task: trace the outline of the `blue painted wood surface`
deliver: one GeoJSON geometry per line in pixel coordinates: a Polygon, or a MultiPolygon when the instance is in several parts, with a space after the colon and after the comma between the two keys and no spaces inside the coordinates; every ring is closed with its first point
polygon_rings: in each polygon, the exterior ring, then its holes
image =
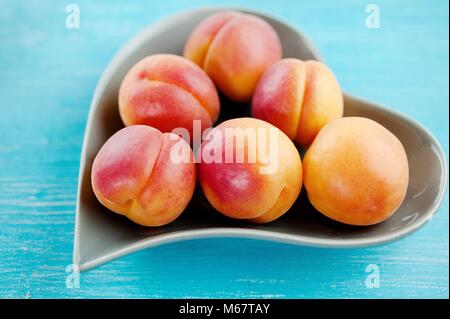
{"type": "MultiPolygon", "coordinates": [[[[216,5],[218,1],[72,1],[80,7],[80,29],[67,29],[65,8],[69,1],[2,1],[0,6],[0,298],[114,297],[305,297],[382,298],[449,297],[449,198],[447,190],[442,206],[434,219],[418,232],[398,242],[374,248],[343,250],[307,248],[252,240],[230,239],[207,239],[171,244],[139,252],[82,274],[79,289],[67,289],[65,267],[71,263],[78,168],[83,135],[90,101],[100,74],[119,47],[138,31],[160,18],[180,10],[208,5],[216,5]],[[365,284],[368,264],[377,264],[380,270],[380,287],[369,289],[365,284]]],[[[448,1],[375,1],[380,10],[380,29],[370,29],[365,26],[367,1],[245,1],[245,5],[283,18],[307,33],[317,44],[345,90],[356,95],[388,105],[420,121],[440,140],[448,157],[449,76],[448,1]]],[[[223,1],[222,4],[241,5],[242,1],[223,1]]]]}

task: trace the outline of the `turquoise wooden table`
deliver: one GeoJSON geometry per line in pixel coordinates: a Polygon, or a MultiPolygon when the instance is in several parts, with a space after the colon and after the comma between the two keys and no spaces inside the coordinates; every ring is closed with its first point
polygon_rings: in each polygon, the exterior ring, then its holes
{"type": "MultiPolygon", "coordinates": [[[[206,239],[170,244],[142,251],[81,274],[79,286],[66,285],[66,267],[71,264],[79,158],[90,100],[100,75],[118,48],[138,31],[160,18],[184,9],[217,4],[217,1],[73,1],[80,14],[80,27],[66,22],[69,1],[1,1],[0,6],[0,298],[85,298],[196,297],[385,298],[449,298],[449,190],[435,218],[422,229],[401,241],[377,247],[345,250],[308,248],[253,240],[229,239],[206,239]],[[377,275],[379,285],[370,284],[370,275],[377,275]]],[[[267,1],[245,1],[245,5],[283,18],[308,34],[321,50],[326,61],[335,72],[345,91],[392,107],[418,120],[434,134],[443,146],[448,160],[449,110],[449,82],[448,1],[442,1],[378,1],[368,8],[369,1],[267,1]],[[379,11],[379,25],[373,24],[373,10],[379,11]]],[[[240,1],[224,1],[222,5],[240,5],[240,1]]]]}

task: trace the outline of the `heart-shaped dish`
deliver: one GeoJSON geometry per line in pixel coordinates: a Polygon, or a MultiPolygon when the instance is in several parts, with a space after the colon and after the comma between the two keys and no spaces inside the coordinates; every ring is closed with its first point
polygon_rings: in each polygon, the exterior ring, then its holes
{"type": "MultiPolygon", "coordinates": [[[[226,218],[215,211],[203,196],[201,190],[197,190],[186,211],[174,222],[163,227],[147,228],[134,224],[124,217],[110,212],[98,202],[93,192],[90,181],[91,167],[96,154],[104,142],[123,126],[119,116],[117,104],[118,91],[121,81],[130,67],[147,55],[158,53],[168,53],[181,54],[185,41],[192,30],[201,20],[224,8],[209,8],[178,13],[150,26],[136,36],[119,51],[110,63],[98,83],[91,105],[81,155],[74,248],[74,262],[82,271],[138,250],[175,241],[207,237],[240,237],[279,241],[303,245],[326,247],[351,247],[375,245],[399,239],[423,226],[433,215],[441,202],[444,192],[447,173],[444,154],[437,140],[419,123],[391,110],[345,94],[345,116],[361,116],[373,119],[392,131],[402,142],[408,157],[410,168],[410,181],[405,200],[397,212],[387,220],[371,227],[356,227],[340,224],[324,217],[311,207],[303,191],[293,208],[277,221],[263,225],[255,225],[226,218]]],[[[261,17],[273,26],[280,36],[284,57],[320,60],[320,55],[309,40],[296,29],[277,19],[255,11],[241,10],[261,17]]],[[[250,107],[228,108],[226,100],[222,99],[222,113],[218,123],[226,119],[250,115],[250,107]]]]}

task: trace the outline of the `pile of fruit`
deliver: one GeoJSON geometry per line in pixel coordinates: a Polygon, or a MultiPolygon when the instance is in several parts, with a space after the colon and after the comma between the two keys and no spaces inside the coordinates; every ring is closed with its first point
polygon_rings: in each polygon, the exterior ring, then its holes
{"type": "Polygon", "coordinates": [[[267,223],[275,220],[288,211],[297,199],[304,184],[309,200],[319,212],[339,222],[354,225],[373,225],[390,217],[402,203],[408,186],[408,160],[402,144],[392,133],[376,122],[363,117],[343,117],[343,96],[333,72],[323,62],[282,59],[282,47],[277,33],[267,22],[253,15],[227,11],[208,17],[195,28],[186,42],[183,56],[161,54],[148,56],[133,66],[122,81],[118,98],[119,111],[125,127],[110,137],[97,154],[93,164],[91,177],[93,190],[99,201],[113,212],[127,216],[131,220],[143,226],[160,226],[170,223],[182,213],[192,198],[197,180],[207,199],[216,210],[229,217],[255,223],[267,223]],[[250,102],[253,117],[230,119],[213,127],[220,113],[219,91],[235,104],[227,107],[243,107],[250,102]],[[298,148],[306,150],[302,161],[298,148]],[[200,142],[191,139],[200,133],[200,142]]]}

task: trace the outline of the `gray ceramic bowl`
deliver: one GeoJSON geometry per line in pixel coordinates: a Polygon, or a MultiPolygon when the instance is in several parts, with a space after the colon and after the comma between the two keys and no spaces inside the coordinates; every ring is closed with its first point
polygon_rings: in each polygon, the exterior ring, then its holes
{"type": "MultiPolygon", "coordinates": [[[[181,54],[186,39],[195,26],[204,18],[220,10],[215,7],[178,13],[149,27],[136,36],[117,53],[103,74],[98,84],[92,101],[81,155],[74,249],[74,262],[82,271],[132,252],[165,243],[196,238],[215,237],[240,237],[270,240],[302,245],[326,247],[351,247],[375,245],[395,240],[413,232],[430,220],[442,200],[446,179],[446,169],[444,153],[435,138],[419,123],[389,109],[345,94],[345,115],[367,117],[377,121],[394,133],[402,142],[406,150],[410,166],[410,181],[405,200],[397,212],[389,219],[377,225],[368,227],[353,227],[337,223],[321,215],[308,202],[303,191],[293,208],[277,221],[264,225],[254,225],[225,218],[213,209],[198,190],[185,212],[173,223],[159,228],[147,228],[134,224],[124,217],[111,213],[98,202],[92,190],[90,182],[91,165],[96,154],[104,142],[123,125],[120,120],[117,105],[118,89],[122,79],[131,66],[147,55],[158,53],[170,53],[181,54]]],[[[256,12],[250,12],[263,18],[275,28],[281,39],[284,57],[321,60],[318,51],[306,37],[289,25],[275,18],[256,12]]],[[[222,113],[219,122],[232,117],[250,116],[249,107],[237,108],[227,107],[228,101],[222,99],[222,113]]]]}

